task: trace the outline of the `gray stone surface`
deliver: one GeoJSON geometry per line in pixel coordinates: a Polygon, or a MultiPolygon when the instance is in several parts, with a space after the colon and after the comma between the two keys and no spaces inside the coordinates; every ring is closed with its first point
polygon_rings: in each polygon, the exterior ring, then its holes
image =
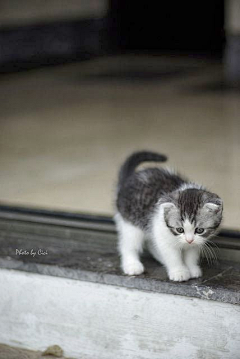
{"type": "Polygon", "coordinates": [[[4,219],[0,219],[0,267],[78,280],[101,283],[148,291],[193,297],[235,304],[240,304],[240,264],[226,261],[216,261],[209,265],[205,260],[202,264],[204,274],[202,278],[180,283],[169,282],[165,269],[147,254],[142,258],[147,272],[139,276],[124,276],[119,268],[119,260],[116,249],[116,234],[111,230],[100,231],[96,230],[76,228],[58,225],[43,224],[4,219]]]}

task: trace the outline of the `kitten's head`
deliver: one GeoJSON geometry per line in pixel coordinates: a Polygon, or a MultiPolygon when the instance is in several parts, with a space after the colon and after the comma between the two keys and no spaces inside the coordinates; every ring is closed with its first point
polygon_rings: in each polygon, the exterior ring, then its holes
{"type": "Polygon", "coordinates": [[[193,188],[189,188],[182,191],[176,191],[169,195],[168,195],[161,200],[161,205],[164,212],[164,219],[167,226],[172,233],[183,244],[190,245],[188,244],[201,245],[205,243],[208,238],[215,234],[222,220],[222,216],[223,204],[221,199],[216,194],[208,192],[202,189],[193,188]]]}

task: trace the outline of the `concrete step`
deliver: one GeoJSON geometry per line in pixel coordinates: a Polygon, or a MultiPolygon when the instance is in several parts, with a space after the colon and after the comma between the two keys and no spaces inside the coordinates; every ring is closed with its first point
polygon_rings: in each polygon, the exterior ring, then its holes
{"type": "MultiPolygon", "coordinates": [[[[234,261],[219,260],[211,266],[203,262],[204,273],[203,278],[182,283],[175,283],[168,280],[164,268],[147,255],[142,258],[147,272],[139,277],[124,276],[119,269],[119,260],[116,250],[116,233],[112,224],[102,221],[89,222],[85,219],[50,217],[45,215],[35,215],[0,211],[0,343],[36,350],[43,350],[50,345],[57,344],[63,348],[65,355],[78,359],[111,358],[177,358],[236,358],[240,350],[240,291],[240,267],[237,254],[234,261]]],[[[220,259],[224,250],[220,248],[220,259]]]]}

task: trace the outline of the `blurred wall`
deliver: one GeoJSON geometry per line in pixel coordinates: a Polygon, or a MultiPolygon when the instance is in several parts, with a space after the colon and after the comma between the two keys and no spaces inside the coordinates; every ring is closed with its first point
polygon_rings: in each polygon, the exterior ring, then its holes
{"type": "Polygon", "coordinates": [[[226,78],[229,83],[234,86],[240,86],[240,0],[227,0],[225,5],[226,9],[225,16],[225,22],[226,36],[227,42],[225,52],[225,72],[226,78]]]}
{"type": "Polygon", "coordinates": [[[24,25],[37,23],[41,22],[72,19],[100,18],[106,14],[108,6],[108,0],[46,0],[48,1],[40,0],[0,0],[0,26],[24,25]]]}
{"type": "Polygon", "coordinates": [[[225,26],[226,30],[229,34],[233,34],[239,35],[240,33],[240,0],[226,0],[226,4],[225,6],[226,10],[225,15],[225,26]]]}
{"type": "Polygon", "coordinates": [[[104,50],[106,46],[106,28],[107,24],[106,17],[108,9],[108,0],[35,0],[0,0],[0,72],[12,72],[44,65],[48,65],[84,59],[101,54],[104,50]]]}

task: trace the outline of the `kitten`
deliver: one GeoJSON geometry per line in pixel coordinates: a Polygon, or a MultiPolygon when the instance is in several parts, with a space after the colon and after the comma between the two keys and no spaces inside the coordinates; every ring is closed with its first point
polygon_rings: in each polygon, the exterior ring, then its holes
{"type": "Polygon", "coordinates": [[[165,266],[170,280],[177,281],[186,281],[192,278],[199,278],[202,274],[199,262],[201,248],[216,231],[221,223],[223,206],[222,201],[217,195],[208,191],[204,188],[183,178],[183,177],[168,170],[159,168],[149,168],[135,172],[135,168],[141,163],[145,161],[166,162],[167,156],[150,152],[138,152],[131,155],[120,169],[116,204],[117,212],[115,219],[119,236],[119,249],[121,257],[121,266],[125,274],[132,275],[138,275],[144,272],[144,267],[140,260],[140,256],[145,240],[154,258],[165,266]]]}

